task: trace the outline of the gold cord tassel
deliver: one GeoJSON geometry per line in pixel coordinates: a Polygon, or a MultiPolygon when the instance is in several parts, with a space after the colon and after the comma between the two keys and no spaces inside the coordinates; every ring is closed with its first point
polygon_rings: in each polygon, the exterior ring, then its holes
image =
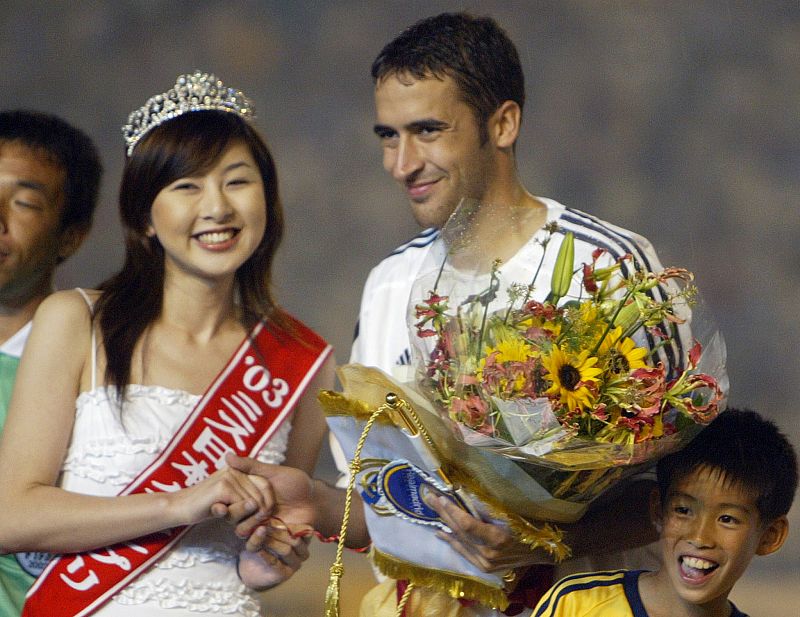
{"type": "Polygon", "coordinates": [[[340,581],[344,571],[343,566],[339,563],[335,563],[330,569],[330,577],[328,586],[325,597],[325,617],[339,617],[340,597],[340,581]]]}
{"type": "Polygon", "coordinates": [[[412,582],[408,582],[408,583],[404,592],[398,603],[396,613],[396,617],[403,617],[405,607],[410,598],[410,595],[413,590],[415,586],[412,582]]]}
{"type": "Polygon", "coordinates": [[[344,573],[343,554],[352,501],[352,493],[354,489],[356,477],[361,467],[361,452],[370,429],[379,416],[395,408],[397,404],[398,398],[393,392],[386,395],[386,402],[375,410],[368,419],[361,434],[352,459],[349,466],[350,475],[346,491],[344,511],[337,547],[336,558],[330,569],[330,577],[325,599],[325,617],[340,617],[340,582],[344,573]]]}

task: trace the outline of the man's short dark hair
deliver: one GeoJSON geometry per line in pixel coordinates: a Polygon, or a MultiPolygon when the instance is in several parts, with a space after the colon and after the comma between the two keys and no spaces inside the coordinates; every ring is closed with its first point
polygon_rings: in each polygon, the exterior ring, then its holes
{"type": "Polygon", "coordinates": [[[728,485],[741,487],[757,495],[756,503],[762,524],[767,524],[789,512],[799,481],[796,454],[791,444],[774,423],[749,410],[728,409],[720,415],[682,450],[663,458],[657,465],[657,475],[662,505],[666,503],[670,491],[678,482],[701,468],[719,474],[720,479],[728,485]]]}
{"type": "Polygon", "coordinates": [[[490,17],[478,17],[465,13],[445,13],[419,21],[405,30],[382,49],[372,65],[371,74],[376,83],[391,75],[409,75],[417,79],[450,77],[454,80],[464,100],[475,112],[485,139],[486,122],[493,112],[506,100],[515,101],[522,110],[525,100],[524,76],[516,48],[503,29],[490,17]]]}
{"type": "Polygon", "coordinates": [[[86,230],[90,227],[98,196],[102,167],[96,147],[90,138],[80,130],[54,115],[28,110],[0,111],[0,142],[15,142],[41,153],[53,163],[62,168],[65,173],[64,192],[64,207],[61,219],[61,230],[75,225],[86,230]]]}

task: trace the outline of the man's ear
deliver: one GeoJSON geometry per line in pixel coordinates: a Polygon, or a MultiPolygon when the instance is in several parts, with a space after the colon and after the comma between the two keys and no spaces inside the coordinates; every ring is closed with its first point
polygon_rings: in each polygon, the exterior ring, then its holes
{"type": "Polygon", "coordinates": [[[61,231],[59,239],[58,260],[61,263],[75,253],[82,243],[88,234],[89,230],[89,226],[79,225],[72,225],[61,231]]]}
{"type": "Polygon", "coordinates": [[[660,495],[658,488],[653,488],[650,493],[649,506],[649,511],[650,519],[652,523],[659,535],[661,534],[663,527],[663,513],[660,495]]]}
{"type": "Polygon", "coordinates": [[[489,119],[489,133],[495,144],[498,148],[509,149],[513,147],[519,135],[520,128],[522,117],[522,113],[518,103],[508,100],[502,103],[495,111],[489,119]]]}
{"type": "Polygon", "coordinates": [[[785,541],[788,535],[788,520],[786,516],[782,516],[769,523],[762,532],[756,552],[757,555],[767,555],[775,552],[781,548],[785,541]]]}

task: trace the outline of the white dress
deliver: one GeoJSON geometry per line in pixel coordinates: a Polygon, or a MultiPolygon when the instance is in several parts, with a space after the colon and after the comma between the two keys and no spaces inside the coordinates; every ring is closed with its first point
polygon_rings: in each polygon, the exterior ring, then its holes
{"type": "MultiPolygon", "coordinates": [[[[96,387],[93,382],[93,388],[77,397],[74,427],[58,483],[61,488],[78,493],[102,496],[115,496],[159,455],[199,400],[200,396],[156,386],[130,385],[127,389],[126,401],[120,410],[114,388],[96,387]]],[[[216,518],[194,526],[168,553],[110,600],[94,614],[99,617],[195,617],[199,614],[226,615],[241,617],[260,617],[262,610],[257,594],[243,585],[236,572],[236,559],[242,543],[234,534],[231,525],[216,518]]],[[[278,464],[283,463],[291,425],[286,420],[257,457],[265,463],[278,464]]]]}

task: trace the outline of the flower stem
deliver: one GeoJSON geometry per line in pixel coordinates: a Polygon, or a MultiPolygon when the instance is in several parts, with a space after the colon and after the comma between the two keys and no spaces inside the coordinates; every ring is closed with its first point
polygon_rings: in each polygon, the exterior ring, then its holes
{"type": "MultiPolygon", "coordinates": [[[[547,247],[551,238],[552,238],[553,232],[548,230],[547,236],[541,241],[542,250],[542,254],[536,270],[531,281],[528,286],[526,294],[522,302],[522,307],[524,307],[527,303],[534,288],[535,283],[543,264],[546,254],[547,247]]],[[[513,302],[511,302],[505,315],[503,323],[507,324],[509,318],[513,308],[513,302]]]]}
{"type": "Polygon", "coordinates": [[[629,289],[618,305],[614,313],[608,323],[603,333],[597,342],[589,355],[594,356],[613,327],[614,321],[621,311],[622,309],[633,294],[633,290],[629,289]]]}
{"type": "MultiPolygon", "coordinates": [[[[484,308],[477,342],[476,357],[476,362],[480,362],[482,345],[488,314],[490,301],[488,300],[483,303],[484,308]]],[[[499,283],[499,278],[497,275],[497,270],[499,266],[499,261],[495,261],[492,268],[490,276],[489,289],[495,288],[495,283],[499,283]]]]}
{"type": "Polygon", "coordinates": [[[447,260],[447,256],[446,255],[444,259],[443,259],[436,277],[433,289],[433,293],[436,294],[438,289],[438,285],[440,281],[443,271],[445,265],[447,260]]]}

